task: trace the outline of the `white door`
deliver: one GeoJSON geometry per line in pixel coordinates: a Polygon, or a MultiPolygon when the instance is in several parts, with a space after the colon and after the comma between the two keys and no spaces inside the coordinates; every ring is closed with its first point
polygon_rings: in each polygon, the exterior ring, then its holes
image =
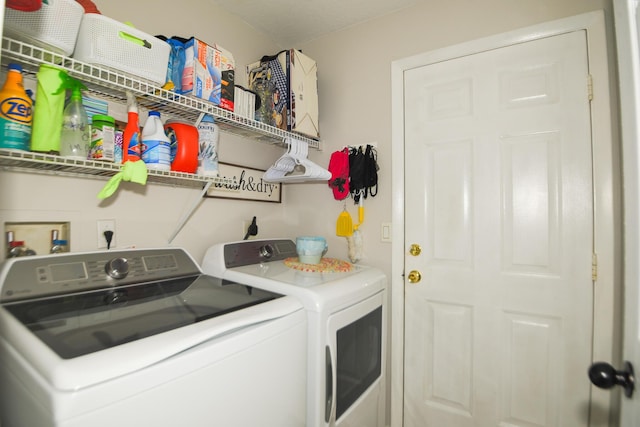
{"type": "MultiPolygon", "coordinates": [[[[640,267],[639,263],[640,255],[640,178],[639,171],[640,163],[638,146],[640,139],[640,40],[638,29],[640,18],[637,0],[614,0],[614,4],[619,68],[623,163],[624,168],[625,228],[625,272],[624,276],[625,288],[624,310],[625,314],[623,359],[632,363],[636,370],[640,368],[640,267]]],[[[621,412],[621,427],[634,427],[640,425],[640,393],[636,383],[636,389],[631,399],[623,398],[621,412]]],[[[620,361],[607,361],[619,370],[624,368],[620,361]]]]}
{"type": "Polygon", "coordinates": [[[405,243],[419,250],[405,256],[405,338],[404,421],[406,427],[518,426],[587,426],[591,387],[585,371],[591,363],[593,294],[592,289],[593,217],[591,141],[586,31],[575,32],[513,45],[405,71],[405,243]]]}

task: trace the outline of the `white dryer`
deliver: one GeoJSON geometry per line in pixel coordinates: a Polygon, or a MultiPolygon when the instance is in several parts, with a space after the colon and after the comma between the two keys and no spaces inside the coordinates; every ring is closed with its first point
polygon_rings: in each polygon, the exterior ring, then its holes
{"type": "Polygon", "coordinates": [[[301,265],[297,262],[296,245],[292,240],[284,239],[251,240],[214,245],[208,249],[203,259],[202,268],[205,273],[248,284],[255,288],[297,297],[306,308],[309,321],[307,415],[306,427],[381,427],[385,425],[386,349],[387,332],[386,277],[379,269],[351,264],[344,261],[327,258],[318,266],[301,265]]]}
{"type": "Polygon", "coordinates": [[[138,427],[144,425],[159,427],[189,426],[304,427],[306,413],[306,363],[307,323],[305,310],[296,298],[258,289],[233,281],[202,274],[194,260],[181,248],[62,254],[11,259],[0,265],[0,422],[3,427],[138,427]]]}

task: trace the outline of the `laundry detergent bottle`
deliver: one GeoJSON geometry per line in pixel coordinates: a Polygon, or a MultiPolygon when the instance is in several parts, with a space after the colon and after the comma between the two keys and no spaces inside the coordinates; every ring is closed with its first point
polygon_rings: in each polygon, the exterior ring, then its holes
{"type": "Polygon", "coordinates": [[[170,141],[165,133],[163,124],[158,111],[150,111],[141,134],[141,151],[142,159],[149,169],[168,171],[171,169],[170,146],[170,141]]]}
{"type": "Polygon", "coordinates": [[[7,77],[4,86],[0,92],[0,148],[23,150],[29,150],[32,124],[32,102],[25,90],[23,84],[22,68],[19,64],[11,63],[8,67],[7,77]]]}

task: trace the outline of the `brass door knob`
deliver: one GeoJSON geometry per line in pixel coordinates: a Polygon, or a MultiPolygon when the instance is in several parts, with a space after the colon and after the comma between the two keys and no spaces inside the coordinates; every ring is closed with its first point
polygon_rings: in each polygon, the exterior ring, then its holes
{"type": "Polygon", "coordinates": [[[409,273],[408,278],[410,283],[417,283],[421,281],[421,274],[420,272],[416,270],[413,270],[409,273]]]}
{"type": "Polygon", "coordinates": [[[410,249],[409,252],[412,256],[417,256],[421,254],[421,249],[420,245],[416,244],[412,244],[410,249]]]}

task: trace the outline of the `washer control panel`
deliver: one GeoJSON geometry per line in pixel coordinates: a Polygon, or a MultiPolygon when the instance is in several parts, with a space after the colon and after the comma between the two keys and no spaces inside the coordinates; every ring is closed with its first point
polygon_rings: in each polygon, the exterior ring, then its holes
{"type": "Polygon", "coordinates": [[[194,259],[181,248],[165,248],[161,249],[140,249],[83,253],[68,253],[39,256],[12,258],[0,265],[0,302],[47,296],[151,281],[164,280],[177,277],[200,274],[200,270],[194,259]]]}

